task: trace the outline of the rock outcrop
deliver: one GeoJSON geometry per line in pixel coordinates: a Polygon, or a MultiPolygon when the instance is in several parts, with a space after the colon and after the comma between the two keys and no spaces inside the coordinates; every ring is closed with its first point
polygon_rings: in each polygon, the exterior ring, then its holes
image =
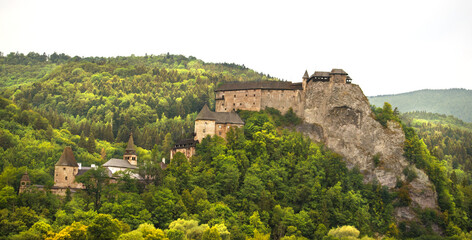
{"type": "MultiPolygon", "coordinates": [[[[307,86],[304,105],[304,124],[297,129],[310,137],[313,141],[324,142],[326,146],[344,157],[349,167],[357,166],[363,174],[366,182],[377,180],[381,185],[394,188],[398,179],[405,180],[403,169],[409,165],[403,154],[403,146],[405,137],[401,126],[395,122],[389,122],[386,128],[374,119],[368,100],[358,85],[327,82],[310,82],[307,86]],[[374,161],[374,157],[380,161],[374,161]]],[[[426,174],[421,170],[414,168],[418,176],[409,186],[413,206],[418,206],[422,208],[437,208],[437,199],[433,184],[429,180],[426,174]]],[[[410,220],[414,219],[414,214],[410,208],[398,208],[395,212],[397,220],[410,220]]]]}

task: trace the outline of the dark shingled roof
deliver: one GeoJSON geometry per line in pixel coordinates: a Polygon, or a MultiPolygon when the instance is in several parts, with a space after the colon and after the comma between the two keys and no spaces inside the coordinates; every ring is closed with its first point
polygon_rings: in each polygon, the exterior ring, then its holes
{"type": "Polygon", "coordinates": [[[295,84],[291,82],[271,81],[254,81],[250,82],[238,82],[226,83],[219,86],[215,91],[216,92],[220,91],[243,90],[257,89],[278,90],[302,90],[302,86],[299,84],[295,84]]]}
{"type": "Polygon", "coordinates": [[[345,75],[349,75],[342,69],[332,69],[331,74],[336,74],[345,75]]]}
{"type": "Polygon", "coordinates": [[[197,140],[191,139],[183,139],[185,140],[181,140],[174,145],[173,149],[179,149],[191,147],[195,147],[198,142],[197,140]]]}
{"type": "Polygon", "coordinates": [[[216,121],[216,123],[225,123],[240,124],[244,124],[244,123],[237,113],[233,112],[212,112],[206,104],[205,105],[197,116],[195,120],[209,120],[216,121]]]}
{"type": "Polygon", "coordinates": [[[91,167],[81,167],[78,171],[77,176],[83,175],[84,173],[91,169],[91,167]]]}
{"type": "Polygon", "coordinates": [[[311,77],[329,77],[330,73],[328,72],[319,71],[315,71],[314,74],[311,75],[311,77]]]}
{"type": "Polygon", "coordinates": [[[303,79],[308,79],[309,77],[307,70],[306,70],[303,76],[303,79]]]}
{"type": "Polygon", "coordinates": [[[112,158],[104,164],[101,166],[106,167],[117,167],[122,168],[137,169],[137,166],[131,165],[127,160],[121,159],[112,158]]]}
{"type": "Polygon", "coordinates": [[[123,155],[136,155],[136,151],[135,147],[132,133],[131,132],[127,146],[125,150],[125,154],[123,155]]]}
{"type": "Polygon", "coordinates": [[[67,166],[78,167],[78,165],[74,156],[72,150],[70,146],[66,146],[59,160],[55,165],[58,166],[67,166]]]}

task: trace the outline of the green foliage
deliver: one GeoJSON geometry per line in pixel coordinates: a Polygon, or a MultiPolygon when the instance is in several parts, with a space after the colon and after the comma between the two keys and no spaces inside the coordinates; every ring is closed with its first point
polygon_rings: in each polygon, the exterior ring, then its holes
{"type": "Polygon", "coordinates": [[[387,127],[388,120],[389,121],[395,121],[400,122],[400,120],[397,112],[392,110],[392,106],[387,102],[385,102],[383,106],[383,108],[372,106],[371,108],[374,115],[374,117],[383,127],[387,127]]]}
{"type": "Polygon", "coordinates": [[[88,226],[87,230],[87,233],[90,239],[117,239],[121,233],[122,231],[119,220],[113,219],[110,215],[100,214],[92,221],[92,223],[88,226]]]}
{"type": "Polygon", "coordinates": [[[360,233],[355,227],[346,225],[346,226],[337,227],[330,230],[329,231],[327,235],[341,239],[357,239],[360,233]]]}

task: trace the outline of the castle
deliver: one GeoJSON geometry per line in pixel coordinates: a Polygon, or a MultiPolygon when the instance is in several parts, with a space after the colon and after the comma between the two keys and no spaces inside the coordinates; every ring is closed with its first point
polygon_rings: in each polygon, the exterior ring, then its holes
{"type": "Polygon", "coordinates": [[[353,81],[343,69],[332,69],[331,72],[316,71],[310,76],[305,72],[300,83],[270,81],[236,82],[221,84],[215,91],[215,112],[210,111],[206,104],[196,117],[195,126],[194,139],[187,139],[176,143],[171,151],[171,160],[177,152],[182,152],[188,159],[195,154],[196,144],[208,135],[212,136],[217,135],[225,138],[228,130],[232,127],[243,127],[244,123],[235,111],[240,110],[258,111],[263,110],[268,107],[277,109],[284,115],[290,108],[300,118],[304,119],[305,97],[308,85],[313,82],[324,82],[338,84],[349,84],[353,81]]]}
{"type": "MultiPolygon", "coordinates": [[[[305,98],[309,84],[313,82],[324,82],[336,84],[350,84],[352,80],[343,69],[332,69],[331,73],[316,71],[310,77],[306,70],[301,83],[269,81],[243,82],[226,83],[219,86],[215,91],[215,112],[211,111],[206,104],[196,117],[195,124],[194,138],[183,140],[174,145],[170,153],[170,160],[174,157],[176,153],[181,152],[189,159],[196,153],[196,146],[207,136],[217,135],[224,138],[231,127],[243,127],[244,123],[236,112],[238,110],[260,111],[268,107],[276,109],[285,114],[291,108],[299,118],[304,118],[305,98]]],[[[84,188],[83,184],[75,182],[76,176],[80,176],[96,166],[83,167],[76,160],[70,147],[66,147],[55,166],[54,179],[54,186],[50,189],[54,194],[65,195],[68,188],[72,193],[84,188]]],[[[137,169],[137,156],[132,134],[131,134],[122,159],[113,158],[101,165],[107,169],[110,177],[116,172],[137,169]]],[[[24,192],[32,184],[26,172],[20,183],[20,192],[24,192]]],[[[131,173],[132,178],[142,180],[142,177],[135,173],[131,173]]],[[[166,165],[161,162],[161,168],[165,169],[166,165]]],[[[39,189],[43,186],[32,185],[39,189]]]]}
{"type": "Polygon", "coordinates": [[[316,71],[310,77],[306,70],[301,83],[268,81],[250,82],[243,82],[227,83],[220,86],[215,90],[215,112],[228,112],[235,111],[239,109],[243,110],[256,111],[264,110],[267,107],[274,108],[278,110],[283,114],[291,108],[299,117],[303,118],[305,97],[305,93],[307,86],[310,82],[326,82],[350,84],[352,80],[344,70],[340,69],[332,69],[331,72],[316,71]]]}
{"type": "MultiPolygon", "coordinates": [[[[77,163],[71,147],[65,147],[61,156],[55,165],[54,176],[54,184],[51,188],[51,192],[55,194],[65,196],[68,188],[72,194],[81,189],[85,188],[83,184],[76,182],[76,177],[83,174],[96,166],[93,164],[89,167],[84,167],[81,163],[77,163]]],[[[137,169],[137,156],[132,134],[131,133],[122,159],[112,158],[102,165],[107,171],[108,177],[113,178],[113,174],[119,171],[123,171],[137,169]]],[[[21,193],[29,190],[28,188],[33,187],[40,190],[44,190],[44,186],[40,185],[32,185],[27,172],[25,172],[20,181],[20,187],[19,192],[21,193]]],[[[131,177],[135,179],[142,180],[142,177],[136,173],[131,173],[131,177]]]]}

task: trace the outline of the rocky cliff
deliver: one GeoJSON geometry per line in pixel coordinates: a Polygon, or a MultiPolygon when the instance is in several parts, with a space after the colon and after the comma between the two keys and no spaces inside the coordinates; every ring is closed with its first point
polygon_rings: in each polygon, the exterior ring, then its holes
{"type": "MultiPolygon", "coordinates": [[[[406,180],[402,170],[409,165],[407,161],[403,156],[403,146],[405,137],[401,126],[395,122],[389,122],[387,127],[384,127],[374,119],[368,100],[358,85],[327,82],[310,82],[305,92],[304,124],[298,127],[299,131],[303,132],[314,141],[324,142],[326,146],[344,157],[349,167],[357,166],[363,174],[366,182],[376,179],[380,184],[394,189],[397,179],[406,180]],[[375,163],[374,156],[379,160],[375,163]]],[[[410,185],[410,196],[412,200],[412,206],[424,208],[437,208],[437,199],[433,184],[429,180],[426,174],[421,170],[414,168],[418,176],[410,185]]],[[[411,208],[397,208],[395,212],[397,220],[413,220],[415,216],[411,208]]]]}

